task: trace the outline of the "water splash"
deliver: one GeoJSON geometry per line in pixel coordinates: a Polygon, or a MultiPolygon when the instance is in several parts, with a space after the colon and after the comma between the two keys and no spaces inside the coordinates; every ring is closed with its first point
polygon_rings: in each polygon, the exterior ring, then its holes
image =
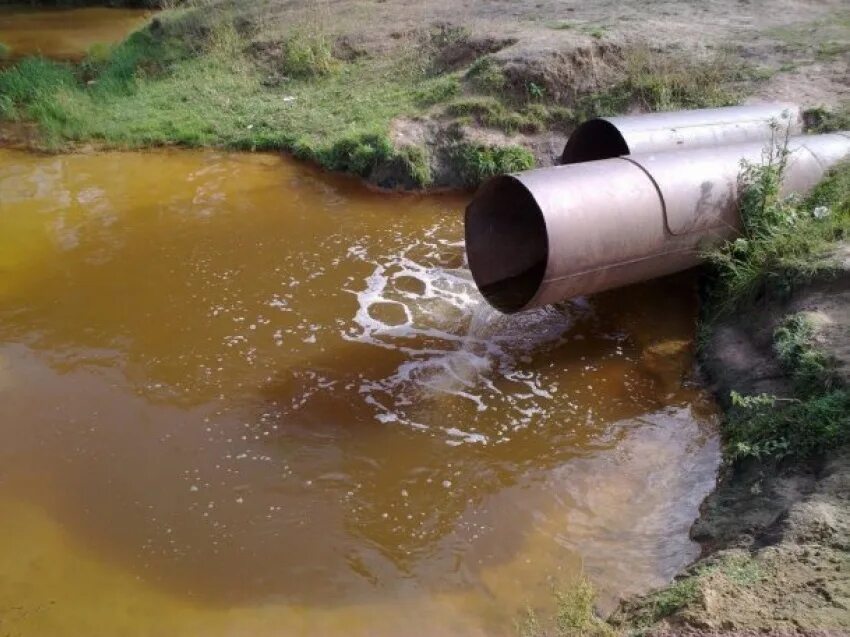
{"type": "Polygon", "coordinates": [[[430,429],[428,414],[437,409],[442,413],[440,420],[445,423],[447,411],[457,424],[452,427],[439,427],[448,437],[448,444],[482,443],[503,439],[508,431],[529,425],[535,417],[549,410],[544,403],[553,400],[553,389],[545,371],[533,368],[534,355],[557,345],[572,325],[574,313],[589,311],[580,304],[535,310],[507,317],[490,307],[478,292],[466,266],[462,242],[442,241],[426,234],[426,238],[378,262],[360,290],[349,290],[359,301],[352,325],[341,334],[345,339],[397,351],[404,358],[392,375],[362,381],[357,390],[375,410],[375,417],[383,423],[396,422],[420,429],[430,429]],[[498,432],[478,431],[476,414],[491,408],[507,409],[504,428],[498,432]]]}

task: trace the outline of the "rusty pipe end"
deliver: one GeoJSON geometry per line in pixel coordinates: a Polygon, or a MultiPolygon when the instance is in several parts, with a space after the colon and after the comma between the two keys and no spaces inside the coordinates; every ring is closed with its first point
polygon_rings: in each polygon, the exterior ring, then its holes
{"type": "Polygon", "coordinates": [[[537,293],[543,281],[549,256],[549,243],[544,215],[534,196],[520,180],[510,174],[492,179],[484,184],[465,211],[465,238],[468,264],[478,289],[492,306],[504,313],[515,313],[525,308],[537,293]]]}
{"type": "Polygon", "coordinates": [[[630,149],[626,140],[616,125],[603,118],[595,118],[585,122],[575,130],[568,140],[563,152],[560,164],[570,164],[617,157],[630,154],[630,149]]]}

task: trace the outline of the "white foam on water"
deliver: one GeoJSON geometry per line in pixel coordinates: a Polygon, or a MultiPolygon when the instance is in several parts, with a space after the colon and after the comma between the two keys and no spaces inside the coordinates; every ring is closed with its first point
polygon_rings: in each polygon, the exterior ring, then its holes
{"type": "Polygon", "coordinates": [[[550,409],[554,389],[543,371],[531,365],[535,355],[558,344],[573,322],[572,315],[589,311],[579,303],[559,308],[549,307],[509,316],[500,314],[483,301],[466,267],[444,267],[446,261],[465,265],[464,242],[437,240],[435,227],[423,239],[375,263],[362,288],[349,290],[359,301],[352,325],[340,333],[344,339],[396,351],[405,357],[391,376],[361,380],[358,389],[365,402],[375,409],[378,421],[443,431],[449,444],[487,444],[518,428],[530,426],[550,409]],[[495,408],[505,411],[500,431],[478,431],[475,414],[495,408]],[[384,322],[371,310],[380,304],[403,307],[404,321],[384,322]],[[441,423],[454,422],[453,428],[427,423],[434,413],[441,423]],[[409,288],[412,278],[418,282],[415,292],[409,288]]]}

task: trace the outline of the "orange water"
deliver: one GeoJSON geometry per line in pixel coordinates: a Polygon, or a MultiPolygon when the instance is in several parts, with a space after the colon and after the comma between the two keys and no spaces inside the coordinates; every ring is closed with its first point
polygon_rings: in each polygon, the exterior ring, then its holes
{"type": "Polygon", "coordinates": [[[510,635],[521,608],[549,606],[552,586],[568,586],[583,569],[595,584],[607,609],[615,597],[659,585],[698,553],[687,533],[700,501],[711,487],[718,458],[712,407],[700,390],[682,381],[690,371],[695,312],[694,284],[688,275],[506,318],[487,310],[464,269],[460,196],[388,196],[274,156],[178,151],[49,156],[0,149],[0,610],[0,634],[32,636],[197,635],[510,635]]]}
{"type": "Polygon", "coordinates": [[[130,32],[141,26],[151,16],[151,11],[136,9],[126,9],[94,7],[90,8],[29,9],[19,6],[0,6],[0,41],[8,47],[10,56],[16,58],[31,55],[42,55],[50,58],[76,60],[81,59],[94,44],[113,44],[119,42],[130,32]]]}

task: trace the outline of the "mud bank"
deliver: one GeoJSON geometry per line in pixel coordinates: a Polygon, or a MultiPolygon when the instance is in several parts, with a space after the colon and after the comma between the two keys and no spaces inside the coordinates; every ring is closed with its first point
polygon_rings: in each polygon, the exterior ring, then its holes
{"type": "MultiPolygon", "coordinates": [[[[663,590],[624,604],[611,619],[614,624],[631,632],[655,635],[773,634],[802,635],[846,634],[850,627],[850,447],[845,445],[802,459],[745,459],[727,462],[715,492],[706,499],[690,536],[702,545],[703,556],[663,590]]],[[[810,340],[828,358],[836,382],[845,387],[850,376],[850,246],[842,242],[831,255],[835,266],[785,299],[762,303],[714,326],[702,350],[701,366],[730,419],[735,407],[730,400],[731,393],[776,396],[785,401],[800,401],[792,374],[779,359],[774,337],[790,316],[805,317],[811,327],[810,340]]],[[[845,410],[839,426],[850,427],[850,414],[845,410]]]]}

